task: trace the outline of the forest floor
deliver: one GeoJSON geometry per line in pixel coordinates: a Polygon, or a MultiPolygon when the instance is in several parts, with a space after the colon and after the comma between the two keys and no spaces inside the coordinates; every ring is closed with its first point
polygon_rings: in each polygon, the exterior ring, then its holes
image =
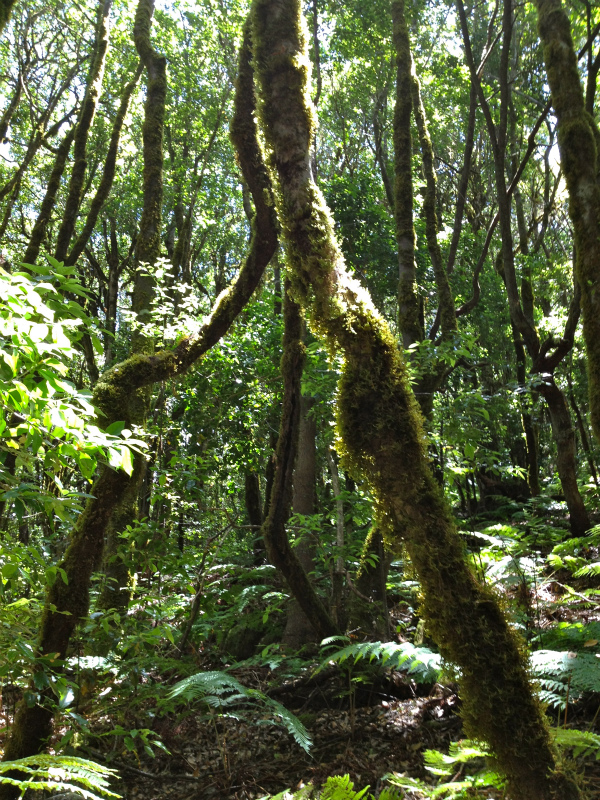
{"type": "MultiPolygon", "coordinates": [[[[332,664],[315,673],[321,656],[282,676],[268,666],[241,666],[227,671],[243,684],[277,700],[302,721],[314,743],[307,754],[283,727],[267,723],[266,715],[255,709],[211,708],[196,701],[161,714],[158,705],[178,676],[160,673],[159,667],[143,679],[153,686],[153,700],[142,707],[121,694],[117,713],[105,702],[80,709],[88,718],[90,736],[77,753],[116,769],[121,779],[114,787],[125,800],[253,800],[288,789],[292,792],[306,784],[322,785],[328,776],[349,774],[357,790],[369,785],[376,798],[387,774],[396,773],[434,783],[436,779],[425,769],[423,754],[430,749],[447,753],[450,743],[464,738],[457,685],[450,679],[442,683],[418,684],[403,671],[347,662],[344,669],[332,664]],[[168,751],[157,749],[153,758],[136,745],[129,749],[123,736],[106,736],[119,724],[125,730],[149,725],[168,751]]],[[[541,583],[509,583],[502,588],[513,608],[527,608],[526,636],[543,647],[555,628],[586,628],[600,625],[600,590],[597,575],[585,584],[574,581],[572,575],[554,569],[541,583]]],[[[600,692],[587,692],[569,700],[567,711],[549,710],[551,724],[600,734],[600,692]]],[[[590,798],[600,798],[600,750],[588,757],[575,760],[575,768],[584,775],[590,798]]],[[[192,668],[197,672],[228,669],[212,646],[196,652],[192,668]]],[[[4,692],[2,712],[9,728],[16,698],[4,692]]],[[[485,766],[483,759],[456,769],[455,780],[485,766]]],[[[471,796],[489,800],[508,800],[499,790],[489,789],[471,796]]],[[[392,611],[392,623],[399,623],[406,609],[400,602],[392,611]]],[[[406,800],[422,800],[426,795],[406,789],[406,800]]],[[[600,563],[599,548],[592,548],[587,557],[600,563]]],[[[599,636],[582,644],[597,648],[599,636]]],[[[67,730],[64,726],[56,735],[64,735],[67,730]]]]}
{"type": "MultiPolygon", "coordinates": [[[[153,759],[142,757],[138,762],[118,760],[114,765],[123,777],[122,793],[127,800],[201,800],[215,797],[230,800],[253,800],[288,789],[293,791],[307,784],[322,785],[328,776],[349,774],[357,790],[368,785],[376,797],[384,784],[384,775],[394,772],[436,783],[424,767],[423,753],[429,749],[447,752],[450,742],[464,738],[456,684],[418,685],[400,671],[379,669],[379,677],[369,684],[368,675],[349,692],[348,675],[336,667],[314,676],[310,670],[303,677],[286,680],[273,689],[273,675],[268,668],[247,667],[232,672],[244,685],[272,694],[301,720],[313,738],[313,747],[307,755],[284,729],[267,724],[258,712],[241,719],[218,715],[204,719],[193,713],[162,718],[156,729],[170,754],[160,753],[153,759]]],[[[562,622],[587,624],[600,621],[600,606],[590,605],[589,598],[567,595],[559,581],[538,588],[536,597],[531,591],[528,601],[537,608],[536,626],[542,631],[562,622]]],[[[569,705],[568,713],[551,711],[552,723],[600,733],[599,695],[590,694],[569,705]]],[[[593,757],[576,759],[575,768],[584,774],[590,797],[600,797],[600,761],[593,757]]],[[[503,798],[503,792],[488,789],[478,796],[491,800],[503,798]]],[[[406,799],[419,800],[425,795],[406,789],[406,799]]],[[[466,767],[467,774],[483,767],[482,759],[466,767]]],[[[460,767],[453,779],[464,777],[460,767]]],[[[205,663],[204,670],[216,667],[205,663]]]]}

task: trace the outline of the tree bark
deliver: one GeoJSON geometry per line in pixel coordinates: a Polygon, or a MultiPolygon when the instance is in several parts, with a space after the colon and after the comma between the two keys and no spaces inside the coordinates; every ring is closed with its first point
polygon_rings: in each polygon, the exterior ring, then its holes
{"type": "Polygon", "coordinates": [[[87,164],[87,142],[100,95],[109,37],[109,16],[112,0],[100,0],[99,4],[94,53],[86,87],[86,92],[76,128],[74,147],[74,159],[63,216],[55,247],[55,256],[57,260],[64,261],[75,226],[81,202],[87,164]]]}
{"type": "Polygon", "coordinates": [[[415,250],[415,238],[413,220],[412,145],[411,136],[412,94],[411,87],[412,79],[411,75],[412,61],[408,31],[404,15],[404,0],[395,0],[392,4],[393,32],[397,71],[396,80],[396,101],[394,115],[394,211],[399,270],[398,297],[399,328],[402,335],[402,342],[405,349],[423,339],[423,330],[420,321],[420,309],[416,277],[415,250]]]}
{"type": "Polygon", "coordinates": [[[568,17],[562,8],[560,0],[536,0],[539,31],[554,110],[558,121],[558,142],[562,167],[569,195],[569,213],[573,223],[576,255],[576,274],[580,286],[583,321],[583,333],[587,352],[591,418],[594,435],[600,442],[600,186],[598,180],[598,152],[600,137],[595,121],[586,109],[568,17]]]}
{"type": "Polygon", "coordinates": [[[294,597],[319,636],[323,638],[337,634],[339,630],[315,591],[288,539],[286,528],[292,501],[294,465],[296,461],[300,414],[301,393],[300,386],[305,357],[305,349],[302,339],[302,320],[300,308],[290,295],[289,283],[284,294],[284,336],[281,369],[284,387],[280,428],[275,454],[275,469],[268,515],[263,526],[263,534],[269,560],[283,575],[294,597]]]}
{"type": "Polygon", "coordinates": [[[83,229],[77,238],[66,258],[66,264],[74,265],[84,250],[95,227],[99,214],[109,196],[114,178],[116,167],[116,160],[121,132],[131,99],[142,73],[143,68],[140,63],[131,81],[125,87],[118,110],[113,123],[112,130],[101,179],[98,187],[90,206],[83,229]]]}
{"type": "Polygon", "coordinates": [[[299,0],[255,0],[252,12],[254,49],[259,101],[259,117],[279,189],[276,198],[287,245],[294,295],[307,310],[314,329],[325,339],[329,348],[345,355],[339,386],[337,424],[345,466],[365,479],[375,499],[379,518],[389,543],[397,548],[400,530],[421,582],[425,620],[443,655],[461,668],[465,704],[463,716],[468,732],[490,743],[500,768],[506,771],[514,800],[563,800],[582,796],[574,783],[557,766],[544,714],[529,682],[520,640],[507,623],[490,588],[479,584],[467,565],[463,548],[440,490],[429,469],[421,421],[397,344],[363,288],[347,274],[328,209],[311,175],[309,154],[315,122],[308,98],[309,76],[306,37],[299,0]]]}
{"type": "MultiPolygon", "coordinates": [[[[297,455],[293,478],[293,495],[292,508],[294,513],[308,516],[315,514],[316,498],[316,425],[314,417],[310,412],[314,405],[314,399],[303,394],[300,399],[300,412],[297,455]]],[[[289,604],[285,630],[282,639],[283,643],[296,650],[316,638],[315,630],[296,599],[292,598],[289,604]]],[[[306,536],[293,548],[303,569],[308,576],[314,569],[314,558],[315,550],[313,542],[306,536]]]]}

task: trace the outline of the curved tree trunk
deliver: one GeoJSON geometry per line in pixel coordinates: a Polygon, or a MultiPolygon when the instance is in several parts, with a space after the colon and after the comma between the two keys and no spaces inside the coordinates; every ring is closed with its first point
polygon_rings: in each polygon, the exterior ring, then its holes
{"type": "Polygon", "coordinates": [[[504,618],[492,590],[479,584],[467,565],[463,549],[440,489],[430,472],[420,417],[397,344],[363,288],[347,274],[327,207],[311,175],[309,156],[315,122],[309,102],[306,36],[299,0],[255,0],[252,13],[256,72],[258,80],[259,116],[279,187],[278,210],[287,241],[294,294],[308,310],[314,330],[326,340],[329,348],[344,354],[344,366],[338,389],[338,429],[346,467],[363,476],[373,493],[386,538],[397,547],[396,533],[401,530],[424,593],[423,610],[427,624],[445,657],[460,667],[465,704],[463,717],[470,733],[489,742],[501,768],[506,772],[514,800],[564,800],[581,796],[577,786],[558,769],[544,714],[528,680],[521,643],[504,618]]]}

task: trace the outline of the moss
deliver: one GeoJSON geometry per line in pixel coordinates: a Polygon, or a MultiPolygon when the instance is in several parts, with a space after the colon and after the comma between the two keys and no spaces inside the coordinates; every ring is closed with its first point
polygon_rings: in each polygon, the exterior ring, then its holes
{"type": "Polygon", "coordinates": [[[11,11],[15,3],[15,0],[1,0],[0,5],[0,33],[2,32],[6,25],[10,17],[11,11]]]}
{"type": "Polygon", "coordinates": [[[491,591],[479,585],[468,568],[461,543],[440,490],[429,470],[421,419],[396,342],[363,289],[346,273],[327,208],[312,178],[308,157],[312,114],[308,108],[305,38],[299,0],[255,0],[253,7],[253,36],[259,100],[259,115],[278,187],[275,195],[297,298],[306,306],[313,329],[345,358],[337,396],[339,446],[347,469],[366,480],[375,499],[380,525],[390,548],[399,548],[402,536],[423,587],[423,613],[443,655],[460,667],[463,679],[466,722],[472,734],[489,742],[502,769],[507,773],[514,800],[539,800],[568,796],[550,772],[556,765],[543,712],[535,699],[527,675],[521,643],[509,627],[491,591]]]}
{"type": "Polygon", "coordinates": [[[23,258],[25,264],[35,264],[38,256],[40,247],[45,235],[50,216],[56,202],[57,195],[66,163],[76,131],[74,126],[64,137],[57,151],[55,160],[36,222],[32,230],[29,242],[23,258]]]}
{"type": "Polygon", "coordinates": [[[599,167],[597,145],[600,139],[596,123],[586,110],[568,18],[561,6],[560,0],[536,0],[539,29],[553,104],[558,122],[558,141],[562,166],[569,194],[569,212],[573,223],[576,254],[576,274],[581,290],[581,303],[583,315],[583,331],[587,352],[591,419],[595,437],[600,440],[600,187],[596,179],[599,167]]]}

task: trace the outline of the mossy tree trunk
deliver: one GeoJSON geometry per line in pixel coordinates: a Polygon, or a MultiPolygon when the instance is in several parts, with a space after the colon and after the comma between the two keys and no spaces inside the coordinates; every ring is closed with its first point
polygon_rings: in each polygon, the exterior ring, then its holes
{"type": "Polygon", "coordinates": [[[54,164],[47,185],[45,194],[24,255],[22,260],[27,264],[35,265],[42,242],[46,233],[51,214],[55,206],[57,195],[76,131],[75,125],[66,134],[58,147],[54,164]]]}
{"type": "Polygon", "coordinates": [[[540,36],[554,111],[558,122],[558,142],[562,167],[569,195],[569,213],[573,224],[576,254],[576,273],[580,288],[583,319],[583,331],[587,353],[591,419],[595,436],[600,442],[600,186],[598,179],[600,135],[596,124],[586,107],[577,66],[577,59],[570,31],[569,19],[559,0],[536,0],[540,36]]]}
{"type": "Polygon", "coordinates": [[[323,337],[331,349],[344,354],[344,366],[338,389],[337,431],[345,465],[367,482],[375,499],[380,521],[390,544],[398,548],[397,531],[402,531],[407,549],[422,584],[424,618],[443,655],[461,669],[465,724],[470,734],[489,742],[508,779],[514,800],[553,800],[581,797],[578,788],[557,767],[544,714],[529,684],[522,644],[503,616],[493,591],[479,584],[467,566],[463,547],[440,490],[429,469],[420,415],[397,344],[363,288],[348,275],[333,229],[332,218],[311,175],[309,154],[315,126],[309,92],[310,70],[300,0],[255,0],[252,11],[254,48],[260,119],[278,186],[277,203],[286,242],[294,296],[307,310],[314,332],[323,337]]]}
{"type": "Polygon", "coordinates": [[[12,8],[15,4],[15,0],[0,0],[0,33],[2,32],[9,20],[12,8]]]}
{"type": "MultiPolygon", "coordinates": [[[[265,269],[277,249],[276,217],[271,197],[271,183],[264,165],[256,133],[254,97],[249,63],[250,51],[247,43],[242,49],[234,117],[231,127],[231,134],[245,179],[252,192],[255,208],[249,252],[234,283],[218,299],[197,337],[182,340],[175,349],[152,354],[136,354],[104,373],[94,388],[94,403],[100,413],[99,423],[105,427],[116,421],[124,421],[128,427],[135,424],[145,412],[145,405],[140,406],[137,390],[182,375],[225,335],[258,286],[265,269]]],[[[72,534],[60,566],[66,572],[68,584],[58,579],[48,591],[36,648],[36,656],[47,657],[57,653],[62,659],[67,653],[71,636],[78,622],[87,615],[89,603],[89,588],[92,571],[98,567],[102,552],[105,534],[114,510],[122,499],[128,484],[122,473],[105,468],[91,488],[92,495],[72,534]]],[[[53,710],[50,705],[38,704],[30,707],[21,702],[2,759],[8,761],[35,754],[43,748],[52,728],[53,710]]],[[[11,800],[15,797],[14,787],[0,783],[0,799],[11,800]]]]}

